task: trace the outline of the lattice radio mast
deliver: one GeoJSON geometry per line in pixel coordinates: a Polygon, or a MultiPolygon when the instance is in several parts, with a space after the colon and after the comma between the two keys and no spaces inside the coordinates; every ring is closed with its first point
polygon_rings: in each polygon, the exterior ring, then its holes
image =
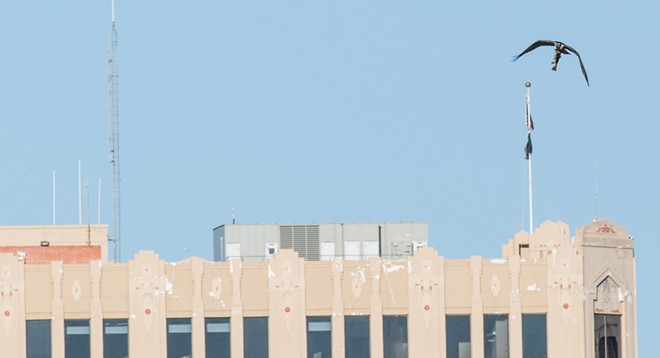
{"type": "Polygon", "coordinates": [[[117,34],[115,24],[115,11],[114,0],[112,0],[112,25],[110,42],[108,52],[108,63],[109,67],[108,80],[109,93],[108,112],[109,136],[110,162],[112,166],[113,174],[112,197],[113,195],[113,222],[112,235],[110,239],[114,244],[114,261],[117,262],[121,261],[121,240],[120,185],[119,142],[118,103],[118,80],[117,51],[117,34]]]}

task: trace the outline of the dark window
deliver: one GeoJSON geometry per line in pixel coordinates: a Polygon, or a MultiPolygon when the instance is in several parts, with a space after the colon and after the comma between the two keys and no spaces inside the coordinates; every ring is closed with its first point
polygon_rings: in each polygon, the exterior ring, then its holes
{"type": "Polygon", "coordinates": [[[370,358],[370,327],[369,316],[345,316],[344,320],[345,326],[345,358],[370,358]]]}
{"type": "Polygon", "coordinates": [[[65,330],[65,358],[86,358],[90,357],[90,335],[89,320],[64,320],[65,330]]]}
{"type": "Polygon", "coordinates": [[[51,320],[26,320],[26,336],[27,358],[51,358],[51,320]]]}
{"type": "Polygon", "coordinates": [[[180,358],[192,356],[191,319],[189,318],[167,318],[167,358],[180,358]]]}
{"type": "Polygon", "coordinates": [[[408,358],[408,343],[407,320],[407,316],[383,316],[383,334],[384,354],[384,358],[408,358]]]}
{"type": "Polygon", "coordinates": [[[547,358],[547,335],[546,314],[522,314],[523,356],[525,358],[547,358]]]}
{"type": "Polygon", "coordinates": [[[596,358],[617,358],[621,357],[620,346],[620,323],[621,317],[618,315],[594,314],[595,342],[596,358]]]}
{"type": "Polygon", "coordinates": [[[446,328],[447,358],[466,358],[471,356],[471,346],[470,323],[470,315],[448,315],[446,318],[446,328]]]}
{"type": "Polygon", "coordinates": [[[104,358],[124,358],[128,357],[128,319],[105,319],[103,322],[103,334],[104,358]]]}
{"type": "Polygon", "coordinates": [[[508,315],[484,315],[484,358],[505,358],[509,357],[508,328],[508,315]]]}
{"type": "Polygon", "coordinates": [[[244,326],[244,356],[247,358],[268,358],[268,317],[245,317],[243,322],[244,326]]]}
{"type": "Polygon", "coordinates": [[[205,321],[206,330],[205,334],[206,354],[206,358],[230,358],[230,318],[206,318],[205,321]]]}
{"type": "Polygon", "coordinates": [[[332,346],[331,341],[331,320],[329,316],[325,316],[321,317],[307,317],[307,354],[308,358],[326,358],[331,357],[332,346]]]}

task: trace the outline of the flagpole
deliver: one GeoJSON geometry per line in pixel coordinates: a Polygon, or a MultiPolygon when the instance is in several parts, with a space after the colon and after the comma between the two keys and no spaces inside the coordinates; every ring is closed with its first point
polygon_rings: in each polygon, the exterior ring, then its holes
{"type": "Polygon", "coordinates": [[[533,233],[533,207],[532,202],[533,204],[532,195],[532,159],[530,154],[530,157],[528,161],[528,170],[529,192],[529,217],[530,237],[531,237],[533,233]]]}
{"type": "Polygon", "coordinates": [[[525,82],[525,87],[527,88],[526,101],[526,120],[528,135],[528,146],[529,146],[527,155],[528,157],[528,178],[529,200],[529,226],[530,240],[533,235],[533,216],[532,175],[532,162],[531,137],[531,132],[533,129],[533,124],[531,116],[530,101],[530,92],[531,82],[525,82]]]}

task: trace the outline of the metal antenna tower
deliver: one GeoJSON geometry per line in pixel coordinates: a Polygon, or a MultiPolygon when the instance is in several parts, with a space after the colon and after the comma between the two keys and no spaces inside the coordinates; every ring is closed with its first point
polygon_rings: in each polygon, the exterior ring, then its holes
{"type": "Polygon", "coordinates": [[[112,166],[113,174],[113,185],[112,189],[113,203],[113,228],[110,240],[114,242],[114,261],[117,262],[121,261],[121,230],[120,197],[120,181],[119,148],[118,96],[118,80],[117,51],[117,34],[115,24],[115,11],[114,0],[111,1],[112,11],[112,25],[110,41],[108,52],[108,63],[109,67],[108,80],[109,93],[108,112],[108,120],[110,136],[109,138],[110,162],[112,166]]]}

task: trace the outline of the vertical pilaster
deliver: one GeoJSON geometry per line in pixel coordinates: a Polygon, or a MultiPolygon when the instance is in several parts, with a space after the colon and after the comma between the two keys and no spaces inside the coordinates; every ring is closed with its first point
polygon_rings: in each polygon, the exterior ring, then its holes
{"type": "Polygon", "coordinates": [[[438,303],[438,308],[440,316],[439,319],[439,330],[440,352],[440,358],[446,358],[447,347],[447,343],[446,339],[447,335],[446,324],[446,319],[445,278],[445,261],[444,257],[438,257],[438,292],[439,296],[438,303]]]}
{"type": "Polygon", "coordinates": [[[636,292],[636,265],[634,255],[631,255],[632,269],[631,267],[632,280],[629,288],[632,289],[628,293],[625,310],[627,319],[625,325],[625,334],[626,340],[630,342],[626,351],[631,357],[638,357],[637,321],[636,292]]]}
{"type": "Polygon", "coordinates": [[[193,291],[192,308],[191,328],[192,336],[192,355],[195,357],[206,357],[205,344],[205,320],[203,299],[202,294],[203,262],[201,259],[194,257],[191,262],[192,266],[193,291]]]}
{"type": "Polygon", "coordinates": [[[11,254],[0,254],[0,346],[2,350],[2,356],[13,357],[26,357],[26,352],[25,338],[24,301],[25,297],[23,275],[24,264],[11,254]]]}
{"type": "Polygon", "coordinates": [[[243,318],[243,314],[241,296],[241,286],[242,270],[241,259],[235,258],[231,258],[229,262],[232,286],[231,308],[230,329],[230,342],[231,357],[242,358],[244,357],[244,341],[243,318]]]}
{"type": "Polygon", "coordinates": [[[509,294],[510,299],[509,303],[510,307],[509,322],[509,353],[510,357],[523,357],[522,326],[522,311],[520,293],[520,256],[514,255],[509,257],[509,271],[511,283],[511,291],[509,294]]]}
{"type": "Polygon", "coordinates": [[[274,357],[303,358],[307,357],[306,330],[305,280],[304,275],[304,260],[298,257],[297,253],[291,250],[282,250],[275,254],[268,264],[269,288],[269,355],[274,357]]]}
{"type": "Polygon", "coordinates": [[[471,337],[471,350],[472,358],[484,358],[484,333],[483,310],[483,302],[481,292],[482,260],[480,256],[470,256],[471,268],[472,289],[471,300],[471,313],[470,317],[471,337]]]}
{"type": "Polygon", "coordinates": [[[92,358],[103,358],[103,322],[101,300],[101,289],[102,261],[90,261],[89,263],[91,284],[91,296],[90,319],[90,353],[92,358]]]}
{"type": "Polygon", "coordinates": [[[370,274],[372,282],[371,302],[370,325],[370,332],[371,358],[382,358],[384,354],[383,345],[383,323],[382,302],[380,292],[380,281],[382,269],[381,261],[381,257],[373,257],[369,259],[370,274]]]}
{"type": "Polygon", "coordinates": [[[167,353],[167,339],[165,291],[165,273],[164,264],[155,253],[149,251],[140,252],[128,263],[129,277],[129,357],[165,357],[167,353]]]}
{"type": "Polygon", "coordinates": [[[17,317],[13,318],[18,320],[19,340],[18,338],[19,350],[18,358],[25,358],[27,355],[26,346],[27,348],[26,335],[26,322],[24,318],[26,313],[25,298],[25,268],[24,261],[22,261],[17,263],[17,279],[16,286],[14,289],[17,302],[15,307],[17,307],[17,317]]]}
{"type": "Polygon", "coordinates": [[[584,337],[584,308],[581,278],[578,272],[581,268],[576,257],[572,257],[570,248],[561,247],[559,250],[555,249],[548,258],[548,314],[547,318],[548,330],[548,357],[573,357],[580,358],[593,356],[592,349],[586,350],[584,337]]]}
{"type": "Polygon", "coordinates": [[[444,309],[440,307],[440,299],[442,292],[439,288],[439,267],[438,257],[431,248],[423,248],[416,251],[414,256],[408,258],[408,304],[409,308],[408,319],[408,340],[409,344],[408,349],[410,357],[426,356],[431,357],[439,357],[441,353],[440,324],[440,316],[444,317],[444,309]]]}
{"type": "MultiPolygon", "coordinates": [[[[569,288],[571,292],[571,297],[572,305],[577,309],[573,319],[573,323],[577,322],[577,328],[578,332],[586,332],[585,312],[584,291],[584,277],[583,272],[584,264],[582,255],[578,254],[573,255],[574,251],[570,249],[570,255],[573,256],[572,262],[572,268],[573,272],[569,278],[570,283],[569,288]]],[[[588,348],[587,344],[591,345],[591,341],[587,343],[585,334],[579,334],[576,345],[577,349],[580,353],[578,358],[585,358],[587,355],[588,348]]],[[[589,321],[593,322],[593,318],[589,321]]],[[[590,331],[593,332],[593,327],[590,331]]]]}
{"type": "Polygon", "coordinates": [[[333,288],[332,311],[331,323],[332,325],[331,333],[332,349],[332,357],[339,358],[345,358],[345,332],[344,309],[342,290],[343,260],[340,258],[333,258],[331,263],[332,267],[332,280],[333,288]]]}
{"type": "Polygon", "coordinates": [[[64,342],[65,338],[64,325],[62,295],[63,261],[51,261],[52,300],[51,311],[52,316],[51,325],[51,338],[52,358],[65,358],[65,349],[64,342]]]}

